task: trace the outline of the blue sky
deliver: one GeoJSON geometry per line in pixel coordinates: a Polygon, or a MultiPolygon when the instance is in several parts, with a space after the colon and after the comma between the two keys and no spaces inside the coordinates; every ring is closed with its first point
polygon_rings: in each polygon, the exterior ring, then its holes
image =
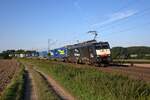
{"type": "Polygon", "coordinates": [[[85,33],[90,30],[96,30],[99,34],[97,38],[98,41],[107,41],[110,43],[111,47],[116,46],[137,46],[139,45],[150,46],[150,0],[0,0],[0,50],[13,49],[36,49],[40,50],[47,49],[48,45],[48,39],[50,39],[52,44],[51,48],[53,48],[69,44],[77,43],[77,40],[82,41],[91,39],[94,37],[90,34],[85,33]]]}

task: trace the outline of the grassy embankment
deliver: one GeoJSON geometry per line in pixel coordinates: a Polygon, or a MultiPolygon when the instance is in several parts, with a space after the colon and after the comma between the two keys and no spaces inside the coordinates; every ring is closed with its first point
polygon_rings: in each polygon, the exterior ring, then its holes
{"type": "Polygon", "coordinates": [[[0,100],[22,100],[23,98],[24,84],[24,66],[22,65],[20,65],[20,68],[14,76],[13,79],[12,79],[10,84],[8,84],[8,85],[4,91],[3,92],[0,98],[0,100]]]}
{"type": "Polygon", "coordinates": [[[150,98],[150,84],[143,82],[144,81],[134,80],[130,79],[130,78],[115,74],[113,74],[102,72],[92,68],[81,68],[73,67],[70,65],[56,63],[50,62],[52,61],[36,60],[23,60],[21,61],[28,62],[29,62],[36,66],[38,69],[50,75],[61,84],[78,99],[81,100],[149,100],[150,98]]]}

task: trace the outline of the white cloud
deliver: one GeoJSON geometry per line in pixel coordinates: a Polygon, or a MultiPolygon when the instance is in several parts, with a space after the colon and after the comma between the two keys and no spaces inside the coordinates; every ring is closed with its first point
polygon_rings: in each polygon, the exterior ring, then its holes
{"type": "Polygon", "coordinates": [[[98,23],[92,24],[91,27],[97,27],[111,23],[119,20],[122,20],[131,16],[135,15],[137,12],[138,11],[132,10],[126,10],[128,11],[121,12],[117,12],[112,14],[108,16],[108,19],[102,22],[98,23]]]}

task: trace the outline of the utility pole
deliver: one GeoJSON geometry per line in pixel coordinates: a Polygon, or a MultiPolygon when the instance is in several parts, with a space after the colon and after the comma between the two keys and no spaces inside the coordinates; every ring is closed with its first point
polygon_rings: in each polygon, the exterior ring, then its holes
{"type": "Polygon", "coordinates": [[[77,45],[79,42],[79,40],[77,40],[77,45]]]}
{"type": "Polygon", "coordinates": [[[48,39],[48,54],[50,50],[50,39],[48,39]]]}

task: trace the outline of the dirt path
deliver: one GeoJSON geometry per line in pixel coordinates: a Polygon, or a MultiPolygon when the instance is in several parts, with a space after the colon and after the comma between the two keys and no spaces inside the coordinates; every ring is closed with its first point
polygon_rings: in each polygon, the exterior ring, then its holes
{"type": "Polygon", "coordinates": [[[45,78],[48,82],[52,88],[57,94],[58,96],[59,94],[59,97],[63,100],[75,100],[75,98],[69,93],[57,82],[51,77],[47,75],[41,71],[40,71],[36,69],[35,70],[40,73],[44,78],[45,76],[45,78]]]}
{"type": "Polygon", "coordinates": [[[26,65],[25,74],[25,89],[24,96],[24,100],[38,100],[36,93],[35,84],[33,80],[33,78],[30,70],[26,65]]]}

